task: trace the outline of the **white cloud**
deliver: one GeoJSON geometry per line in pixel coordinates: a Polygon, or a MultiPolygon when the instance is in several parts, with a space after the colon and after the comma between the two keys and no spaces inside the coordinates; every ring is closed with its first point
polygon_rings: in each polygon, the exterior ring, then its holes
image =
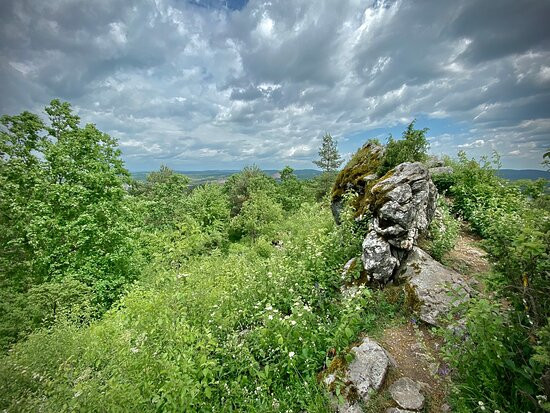
{"type": "MultiPolygon", "coordinates": [[[[296,167],[311,167],[321,135],[326,131],[343,138],[378,128],[397,126],[420,116],[430,128],[430,120],[448,120],[449,129],[439,131],[431,146],[439,152],[467,149],[480,155],[495,148],[503,151],[505,166],[521,165],[519,159],[538,164],[541,150],[550,140],[550,32],[543,17],[550,12],[549,3],[526,0],[521,16],[516,13],[516,1],[496,0],[480,3],[475,1],[426,3],[398,1],[348,2],[321,0],[315,2],[250,0],[241,10],[231,11],[220,1],[190,1],[158,0],[131,5],[121,0],[103,1],[96,5],[83,0],[42,2],[35,0],[8,0],[0,6],[5,23],[0,29],[0,79],[5,88],[0,101],[1,113],[38,110],[56,96],[77,105],[81,117],[120,139],[123,154],[132,168],[142,169],[172,162],[176,168],[234,167],[254,162],[266,167],[278,167],[287,162],[296,167]],[[467,132],[456,129],[456,124],[467,125],[467,132]],[[493,15],[494,7],[500,8],[498,18],[493,15]],[[522,156],[511,156],[519,150],[522,156]]],[[[342,139],[343,151],[350,152],[362,142],[342,139]]]]}

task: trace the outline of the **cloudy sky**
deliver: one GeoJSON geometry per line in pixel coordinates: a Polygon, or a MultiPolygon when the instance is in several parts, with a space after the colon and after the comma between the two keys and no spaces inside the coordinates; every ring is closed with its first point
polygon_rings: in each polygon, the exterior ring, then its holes
{"type": "Polygon", "coordinates": [[[127,165],[132,170],[149,170],[163,163],[180,170],[231,169],[254,163],[266,168],[279,168],[287,164],[297,168],[311,168],[323,133],[328,132],[338,139],[340,152],[349,156],[369,138],[378,137],[384,141],[390,132],[399,137],[408,122],[416,118],[418,127],[428,127],[432,153],[454,155],[462,148],[474,157],[499,151],[504,167],[541,169],[542,151],[550,146],[550,0],[485,0],[471,1],[249,0],[1,0],[0,5],[0,113],[16,114],[24,110],[39,112],[54,97],[69,101],[85,122],[91,122],[118,139],[127,165]]]}

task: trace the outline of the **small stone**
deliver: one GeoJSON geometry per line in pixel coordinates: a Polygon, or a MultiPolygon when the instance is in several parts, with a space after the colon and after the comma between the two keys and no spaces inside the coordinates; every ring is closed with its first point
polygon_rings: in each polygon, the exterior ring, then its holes
{"type": "Polygon", "coordinates": [[[447,404],[443,404],[441,407],[441,413],[450,413],[452,411],[450,406],[447,404]]]}
{"type": "Polygon", "coordinates": [[[329,374],[324,380],[325,385],[328,387],[334,382],[336,378],[334,374],[329,374]]]}
{"type": "Polygon", "coordinates": [[[345,404],[339,404],[337,409],[338,413],[363,413],[362,409],[358,404],[354,403],[352,404],[347,401],[343,403],[345,404]]]}
{"type": "Polygon", "coordinates": [[[397,408],[388,408],[386,411],[386,413],[415,413],[414,411],[397,408]]]}
{"type": "Polygon", "coordinates": [[[389,390],[392,397],[400,407],[405,409],[418,410],[422,409],[424,405],[424,396],[420,393],[421,387],[417,382],[407,377],[399,379],[390,386],[389,390]]]}
{"type": "Polygon", "coordinates": [[[369,338],[365,338],[360,346],[354,347],[350,350],[356,357],[347,368],[346,377],[357,390],[359,395],[364,401],[368,401],[371,392],[378,390],[381,386],[386,375],[388,369],[392,362],[385,350],[377,343],[369,338]]]}

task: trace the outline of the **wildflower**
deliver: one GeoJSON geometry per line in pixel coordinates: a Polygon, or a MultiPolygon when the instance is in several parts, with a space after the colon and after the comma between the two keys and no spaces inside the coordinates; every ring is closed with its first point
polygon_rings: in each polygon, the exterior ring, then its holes
{"type": "Polygon", "coordinates": [[[290,324],[294,326],[295,324],[296,326],[296,321],[295,320],[291,320],[290,323],[290,324]]]}
{"type": "Polygon", "coordinates": [[[133,348],[130,348],[130,351],[133,353],[138,353],[139,351],[139,349],[135,347],[131,347],[133,348]]]}
{"type": "Polygon", "coordinates": [[[292,350],[291,352],[288,353],[289,358],[293,358],[295,354],[292,350]]]}
{"type": "Polygon", "coordinates": [[[270,311],[274,308],[269,304],[268,304],[265,309],[268,311],[270,311]]]}
{"type": "Polygon", "coordinates": [[[269,320],[273,320],[273,315],[270,314],[268,317],[269,320]]]}

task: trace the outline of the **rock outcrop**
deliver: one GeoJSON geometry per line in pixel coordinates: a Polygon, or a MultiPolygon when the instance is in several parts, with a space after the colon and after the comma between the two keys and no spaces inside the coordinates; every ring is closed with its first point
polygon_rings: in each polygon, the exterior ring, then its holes
{"type": "Polygon", "coordinates": [[[426,167],[419,163],[402,163],[377,181],[371,189],[370,208],[372,215],[369,232],[364,240],[362,258],[365,269],[369,278],[384,284],[390,281],[401,264],[415,244],[418,238],[428,227],[435,213],[437,196],[437,190],[426,167]]]}
{"type": "Polygon", "coordinates": [[[435,260],[420,248],[415,247],[409,256],[405,265],[400,269],[399,278],[406,281],[407,300],[412,308],[417,311],[420,319],[426,323],[436,326],[440,324],[440,318],[451,310],[453,306],[468,299],[474,292],[462,275],[444,266],[435,260]]]}

